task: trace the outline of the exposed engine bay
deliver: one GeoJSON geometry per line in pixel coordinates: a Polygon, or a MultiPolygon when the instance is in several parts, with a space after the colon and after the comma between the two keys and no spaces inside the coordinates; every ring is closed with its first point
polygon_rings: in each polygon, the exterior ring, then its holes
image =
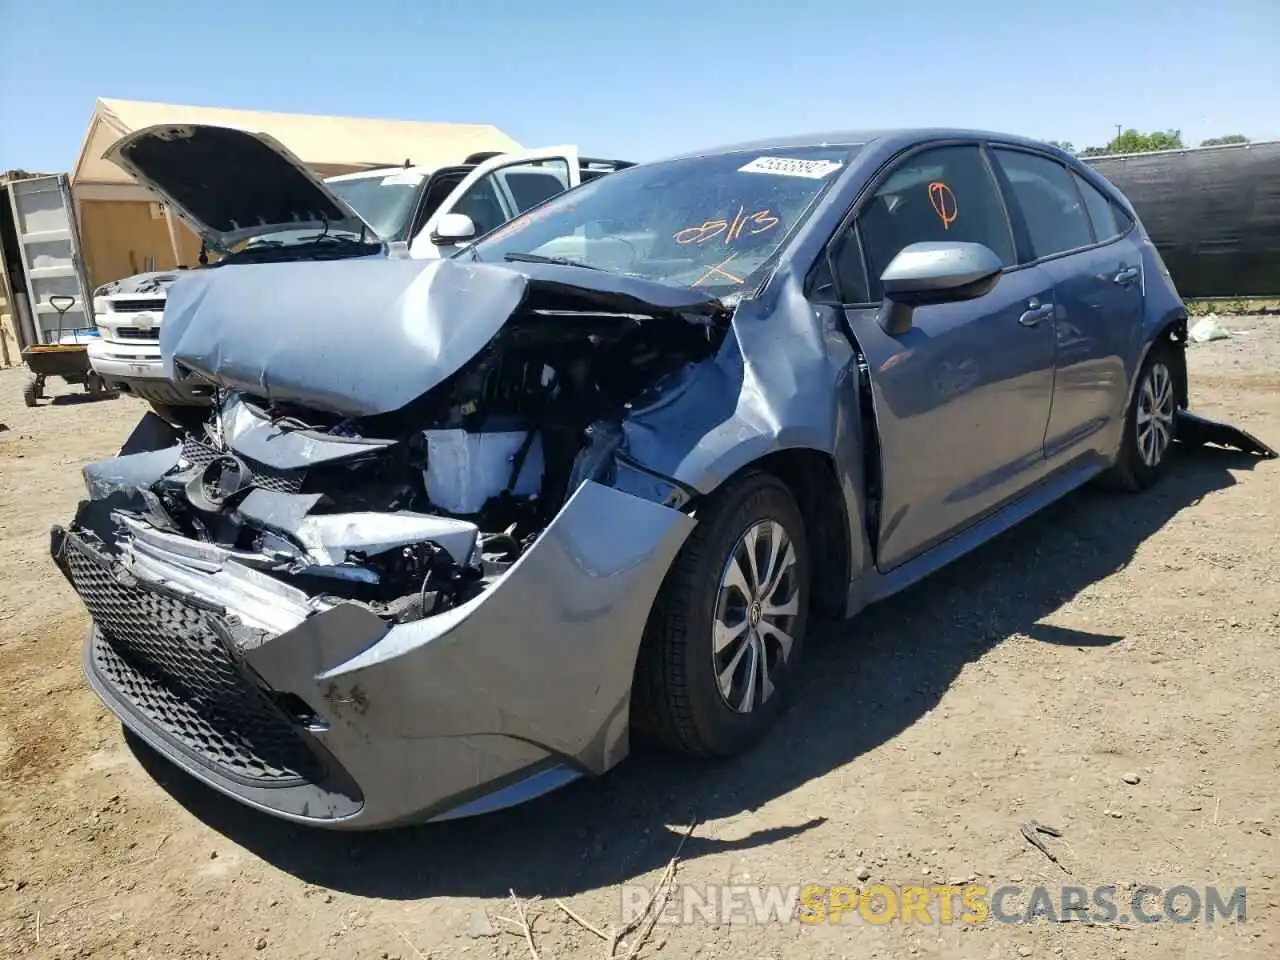
{"type": "Polygon", "coordinates": [[[710,357],[722,340],[730,312],[711,315],[664,308],[643,313],[606,309],[544,290],[531,292],[493,338],[467,362],[417,399],[392,412],[350,416],[282,398],[219,386],[214,405],[166,446],[86,468],[91,500],[80,512],[76,533],[129,568],[154,554],[253,572],[288,585],[320,603],[359,602],[390,622],[405,623],[448,610],[481,593],[521,557],[585,479],[609,483],[624,417],[678,387],[689,366],[710,357]]]}

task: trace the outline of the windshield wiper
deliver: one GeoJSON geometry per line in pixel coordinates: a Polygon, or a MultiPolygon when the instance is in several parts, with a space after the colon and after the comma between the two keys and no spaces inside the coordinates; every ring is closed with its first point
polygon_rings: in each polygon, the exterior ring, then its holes
{"type": "Polygon", "coordinates": [[[376,241],[366,239],[362,237],[330,234],[320,234],[314,236],[299,238],[294,245],[302,246],[307,245],[349,245],[358,246],[377,245],[376,241]]]}
{"type": "Polygon", "coordinates": [[[504,255],[504,261],[511,262],[523,262],[571,266],[604,272],[604,268],[569,258],[546,256],[531,253],[515,252],[509,252],[504,255]]]}

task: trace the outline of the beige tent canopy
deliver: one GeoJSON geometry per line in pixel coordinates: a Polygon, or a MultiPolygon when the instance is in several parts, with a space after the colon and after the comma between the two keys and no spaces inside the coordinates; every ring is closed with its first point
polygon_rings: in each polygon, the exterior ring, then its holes
{"type": "Polygon", "coordinates": [[[102,156],[119,137],[151,125],[203,123],[263,132],[277,139],[320,176],[402,164],[407,158],[414,166],[434,167],[458,163],[470,154],[481,151],[509,151],[522,149],[518,143],[495,127],[481,124],[459,124],[276,113],[98,98],[72,177],[82,250],[92,286],[147,270],[194,264],[199,243],[183,224],[174,221],[150,191],[134,182],[130,174],[102,156]]]}

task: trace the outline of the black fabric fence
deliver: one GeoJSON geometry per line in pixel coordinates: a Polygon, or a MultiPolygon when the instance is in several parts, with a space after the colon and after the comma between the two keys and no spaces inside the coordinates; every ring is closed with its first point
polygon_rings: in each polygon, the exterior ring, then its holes
{"type": "Polygon", "coordinates": [[[1132,202],[1168,267],[1182,297],[1280,297],[1280,142],[1114,157],[1091,158],[1085,161],[1121,189],[1132,202]]]}

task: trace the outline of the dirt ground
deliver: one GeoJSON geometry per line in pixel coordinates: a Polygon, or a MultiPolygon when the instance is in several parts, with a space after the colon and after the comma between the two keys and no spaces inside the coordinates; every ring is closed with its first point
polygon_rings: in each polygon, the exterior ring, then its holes
{"type": "MultiPolygon", "coordinates": [[[[87,616],[47,557],[47,527],[70,516],[80,491],[79,465],[113,453],[143,408],[131,399],[21,406],[21,370],[0,371],[0,669],[7,692],[0,703],[0,954],[36,957],[473,957],[531,957],[508,894],[541,899],[527,908],[539,957],[607,957],[608,947],[555,904],[608,931],[620,924],[623,884],[655,885],[693,818],[698,825],[681,850],[676,880],[687,885],[912,884],[1117,885],[1122,907],[1138,885],[1247,888],[1247,921],[1210,923],[868,923],[854,911],[837,924],[729,922],[724,916],[661,925],[640,939],[641,956],[775,958],[863,957],[1276,958],[1280,949],[1280,465],[1224,451],[1183,452],[1170,478],[1148,495],[1127,498],[1088,489],[853,623],[825,628],[813,643],[801,700],[759,750],[732,763],[704,766],[639,753],[606,777],[496,816],[368,836],[303,830],[244,810],[194,783],[127,739],[84,682],[79,661],[87,616]],[[1063,831],[1048,841],[1063,869],[1025,842],[1019,826],[1033,818],[1063,831]]],[[[1234,339],[1191,347],[1193,405],[1280,445],[1280,317],[1230,317],[1234,339]]]]}

